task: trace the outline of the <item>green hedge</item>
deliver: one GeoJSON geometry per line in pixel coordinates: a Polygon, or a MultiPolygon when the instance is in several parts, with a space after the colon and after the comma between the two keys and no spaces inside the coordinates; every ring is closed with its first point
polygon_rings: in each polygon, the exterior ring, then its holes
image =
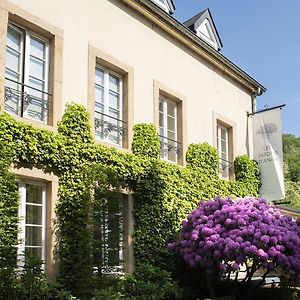
{"type": "Polygon", "coordinates": [[[5,113],[0,116],[0,143],[9,148],[13,155],[13,161],[16,166],[36,167],[48,172],[53,172],[59,176],[59,200],[56,208],[57,218],[57,252],[59,260],[59,278],[65,288],[79,295],[89,290],[92,275],[91,246],[92,233],[90,228],[93,221],[91,217],[92,196],[90,192],[92,184],[102,178],[101,183],[104,187],[109,185],[110,178],[114,178],[114,185],[126,187],[134,192],[134,217],[135,221],[134,238],[135,262],[140,263],[149,263],[170,271],[173,267],[174,258],[167,250],[166,244],[178,230],[180,222],[195,206],[200,199],[208,199],[217,195],[242,197],[248,195],[257,196],[259,185],[257,164],[245,156],[238,158],[235,163],[237,181],[222,180],[218,177],[218,156],[216,150],[207,144],[190,146],[187,153],[187,167],[170,164],[159,159],[160,149],[159,137],[153,125],[141,124],[134,126],[133,153],[127,153],[95,143],[92,138],[88,113],[82,105],[69,104],[56,133],[35,128],[17,121],[5,113]],[[103,175],[109,174],[104,181],[99,172],[103,175]]]}

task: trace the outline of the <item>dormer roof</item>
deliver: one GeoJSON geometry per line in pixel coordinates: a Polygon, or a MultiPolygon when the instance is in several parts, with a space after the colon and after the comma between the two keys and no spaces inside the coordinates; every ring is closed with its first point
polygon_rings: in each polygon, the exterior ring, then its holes
{"type": "Polygon", "coordinates": [[[153,2],[166,12],[169,14],[173,14],[175,10],[175,6],[173,0],[150,0],[153,2]]]}
{"type": "Polygon", "coordinates": [[[210,12],[209,9],[206,9],[183,23],[183,24],[195,33],[200,38],[217,50],[220,51],[223,46],[221,40],[210,12]]]}

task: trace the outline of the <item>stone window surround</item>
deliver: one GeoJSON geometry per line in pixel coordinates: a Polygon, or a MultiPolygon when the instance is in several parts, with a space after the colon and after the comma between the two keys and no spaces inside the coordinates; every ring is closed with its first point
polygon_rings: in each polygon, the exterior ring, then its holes
{"type": "MultiPolygon", "coordinates": [[[[62,63],[63,47],[63,31],[26,11],[12,4],[2,0],[0,0],[0,18],[2,21],[0,24],[0,45],[3,45],[0,49],[0,74],[1,78],[4,78],[6,59],[6,50],[7,28],[9,21],[13,22],[34,32],[39,35],[44,37],[50,40],[50,63],[49,86],[49,91],[52,95],[51,99],[52,103],[48,121],[48,124],[29,119],[24,118],[17,116],[13,116],[18,120],[41,128],[53,130],[59,120],[61,119],[63,110],[62,91],[63,67],[62,63]]],[[[4,80],[0,81],[0,112],[4,111],[4,80]]]]}
{"type": "MultiPolygon", "coordinates": [[[[236,156],[236,148],[235,150],[236,144],[236,123],[233,121],[217,113],[217,112],[213,111],[213,146],[217,149],[218,149],[217,140],[217,129],[218,125],[220,125],[228,129],[228,136],[229,146],[228,144],[229,152],[229,161],[233,163],[236,156]]],[[[233,179],[231,175],[229,179],[233,179]]]]}
{"type": "Polygon", "coordinates": [[[87,109],[90,114],[91,118],[91,127],[93,136],[95,136],[95,127],[94,123],[95,117],[95,87],[95,69],[96,65],[102,66],[122,76],[123,80],[123,119],[126,123],[126,132],[125,137],[123,142],[123,146],[120,146],[103,141],[97,140],[95,141],[110,147],[115,147],[126,151],[131,149],[131,145],[133,136],[132,127],[133,129],[134,111],[133,95],[134,93],[134,69],[130,66],[122,62],[108,54],[90,45],[89,44],[88,53],[88,100],[87,109]]]}
{"type": "Polygon", "coordinates": [[[35,168],[30,169],[26,168],[16,168],[12,170],[17,176],[21,182],[33,182],[45,184],[46,190],[46,218],[45,222],[46,226],[45,231],[46,240],[45,247],[45,256],[44,267],[45,271],[50,278],[54,278],[57,272],[57,267],[55,261],[53,252],[55,244],[55,236],[54,227],[56,216],[55,211],[55,207],[57,199],[58,189],[58,177],[52,173],[51,174],[45,173],[42,170],[35,168]]]}
{"type": "Polygon", "coordinates": [[[187,142],[186,119],[186,97],[181,94],[173,89],[162,83],[154,79],[153,84],[153,94],[154,98],[153,105],[153,122],[159,131],[159,100],[161,95],[173,101],[177,102],[177,135],[178,141],[181,145],[181,153],[177,163],[184,166],[186,162],[185,161],[185,156],[187,149],[187,142]]]}

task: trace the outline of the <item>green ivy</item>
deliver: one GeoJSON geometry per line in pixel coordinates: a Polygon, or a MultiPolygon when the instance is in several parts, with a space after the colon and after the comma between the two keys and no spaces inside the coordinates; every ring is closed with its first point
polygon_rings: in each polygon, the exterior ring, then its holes
{"type": "MultiPolygon", "coordinates": [[[[59,279],[63,286],[77,296],[87,294],[90,288],[93,268],[92,255],[94,247],[100,247],[93,240],[93,229],[94,223],[92,209],[94,205],[91,187],[96,186],[104,191],[109,189],[111,184],[131,190],[134,194],[134,250],[136,262],[155,265],[167,270],[173,270],[174,258],[168,251],[166,245],[178,230],[180,223],[195,206],[200,199],[208,199],[218,195],[230,195],[238,197],[248,195],[257,196],[259,185],[257,164],[245,156],[235,159],[236,180],[232,181],[220,179],[218,173],[218,155],[216,149],[205,143],[201,145],[191,144],[187,153],[187,168],[160,160],[160,139],[153,124],[139,124],[134,126],[134,134],[132,148],[133,153],[127,153],[95,143],[92,138],[89,116],[84,106],[69,104],[56,132],[38,129],[17,121],[5,113],[0,116],[0,144],[6,145],[11,152],[15,166],[36,167],[59,176],[59,199],[56,207],[57,221],[57,240],[56,251],[59,261],[59,279]]],[[[11,189],[4,181],[4,188],[11,189]]],[[[16,225],[16,220],[12,218],[12,224],[16,225]]],[[[17,192],[12,187],[13,194],[17,192]]]]}
{"type": "Polygon", "coordinates": [[[196,168],[202,170],[202,173],[205,173],[209,175],[217,175],[218,173],[218,159],[219,161],[218,154],[217,149],[216,149],[212,147],[207,143],[202,143],[204,144],[190,144],[187,151],[186,158],[187,166],[191,168],[196,168]]]}
{"type": "Polygon", "coordinates": [[[4,147],[0,143],[0,299],[9,299],[11,289],[15,283],[16,254],[17,236],[17,229],[18,215],[17,213],[19,200],[18,189],[18,184],[16,176],[10,171],[10,168],[12,160],[12,156],[10,150],[4,147]]]}
{"type": "Polygon", "coordinates": [[[132,145],[132,151],[134,154],[143,155],[148,156],[146,157],[159,158],[160,156],[160,139],[157,133],[156,128],[153,124],[136,124],[133,129],[134,133],[132,145]]]}

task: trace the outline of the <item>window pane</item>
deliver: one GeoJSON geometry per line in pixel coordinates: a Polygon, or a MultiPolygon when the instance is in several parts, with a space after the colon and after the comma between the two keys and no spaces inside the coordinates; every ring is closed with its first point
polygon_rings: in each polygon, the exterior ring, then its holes
{"type": "MultiPolygon", "coordinates": [[[[104,105],[102,103],[96,102],[95,105],[95,112],[97,116],[98,117],[99,117],[98,115],[99,113],[103,113],[104,111],[104,105]]],[[[103,115],[100,116],[103,117],[103,115]]]]}
{"type": "Polygon", "coordinates": [[[15,50],[20,52],[21,50],[21,46],[22,34],[16,30],[9,26],[8,28],[7,35],[7,45],[15,50]]]}
{"type": "Polygon", "coordinates": [[[161,111],[159,114],[159,126],[163,127],[163,114],[161,111]]]}
{"type": "Polygon", "coordinates": [[[99,85],[103,85],[101,86],[105,85],[103,84],[104,78],[104,73],[102,69],[96,68],[95,73],[95,83],[99,85]]]}
{"type": "Polygon", "coordinates": [[[26,207],[26,224],[33,224],[42,225],[42,206],[38,206],[32,205],[27,204],[26,207]]]}
{"type": "Polygon", "coordinates": [[[20,54],[17,53],[8,48],[7,47],[6,54],[6,67],[13,71],[17,73],[21,72],[20,71],[19,66],[20,68],[20,54]]]}
{"type": "Polygon", "coordinates": [[[175,133],[168,131],[168,138],[174,141],[176,141],[176,137],[175,133]]]}
{"type": "Polygon", "coordinates": [[[168,116],[167,118],[168,122],[168,130],[174,131],[174,132],[176,131],[175,124],[175,119],[171,117],[168,116]]]}
{"type": "Polygon", "coordinates": [[[117,266],[121,264],[122,242],[123,223],[122,204],[122,197],[110,197],[107,202],[108,206],[108,221],[107,219],[108,227],[108,266],[117,266]]]}
{"type": "Polygon", "coordinates": [[[109,74],[109,89],[113,91],[118,93],[119,91],[119,83],[120,79],[117,77],[111,74],[109,74]]]}
{"type": "Polygon", "coordinates": [[[34,246],[42,246],[42,227],[28,226],[26,226],[25,241],[25,245],[34,246]]]}
{"type": "Polygon", "coordinates": [[[162,100],[160,100],[159,105],[159,111],[162,112],[163,112],[163,105],[162,100]]]}
{"type": "Polygon", "coordinates": [[[227,160],[228,158],[226,153],[222,152],[221,154],[221,158],[224,160],[227,160]]]}
{"type": "Polygon", "coordinates": [[[176,143],[172,141],[168,140],[168,145],[169,143],[168,150],[169,150],[168,153],[168,160],[175,162],[176,162],[177,156],[175,151],[176,147],[176,143]]]}
{"type": "MultiPolygon", "coordinates": [[[[20,94],[17,92],[21,87],[22,86],[14,82],[7,80],[5,80],[5,111],[18,115],[20,114],[20,94]]],[[[7,78],[14,79],[12,80],[18,81],[19,76],[13,72],[6,70],[5,74],[7,78]]]]}
{"type": "Polygon", "coordinates": [[[33,88],[34,89],[30,89],[29,87],[29,91],[28,93],[33,96],[40,98],[43,98],[43,93],[42,93],[44,90],[44,82],[41,80],[40,80],[30,77],[29,80],[29,86],[33,88]]]}
{"type": "Polygon", "coordinates": [[[45,59],[45,42],[39,41],[41,40],[34,38],[36,37],[31,36],[30,43],[30,55],[32,55],[36,57],[41,59],[45,59]]]}
{"type": "Polygon", "coordinates": [[[96,233],[97,239],[102,242],[99,248],[94,248],[94,254],[93,252],[95,266],[99,267],[104,272],[115,272],[122,271],[123,259],[123,230],[124,232],[123,223],[123,194],[110,194],[106,197],[101,194],[99,194],[95,191],[97,201],[100,205],[98,206],[96,227],[94,229],[94,235],[96,233]]]}
{"type": "Polygon", "coordinates": [[[110,107],[118,110],[119,108],[119,95],[112,92],[110,92],[109,95],[109,105],[110,107]]]}
{"type": "Polygon", "coordinates": [[[226,136],[227,130],[223,128],[221,128],[221,138],[222,140],[226,140],[226,136]]]}
{"type": "Polygon", "coordinates": [[[95,101],[98,102],[103,103],[104,101],[104,96],[103,96],[104,94],[103,87],[99,86],[96,85],[95,90],[95,101]]]}
{"type": "Polygon", "coordinates": [[[109,110],[109,116],[113,117],[111,118],[109,118],[109,122],[111,123],[116,120],[112,120],[114,119],[112,118],[119,119],[119,111],[115,110],[111,108],[109,110]]]}
{"type": "Polygon", "coordinates": [[[176,105],[177,104],[173,103],[168,102],[167,109],[168,116],[169,115],[175,117],[175,109],[176,105]]]}
{"type": "Polygon", "coordinates": [[[27,108],[28,117],[41,121],[44,121],[47,112],[44,101],[38,98],[32,98],[30,103],[27,108]]]}
{"type": "Polygon", "coordinates": [[[26,184],[26,202],[29,203],[33,203],[42,204],[42,187],[38,185],[26,184]]]}
{"type": "Polygon", "coordinates": [[[221,147],[222,151],[226,153],[227,151],[226,141],[221,141],[221,147]]]}
{"type": "Polygon", "coordinates": [[[19,82],[19,74],[8,70],[6,68],[5,76],[6,78],[14,80],[15,82],[9,80],[5,80],[5,86],[11,88],[15,90],[20,90],[22,86],[20,85],[22,84],[15,83],[18,82],[19,82]]]}
{"type": "Polygon", "coordinates": [[[103,105],[99,104],[96,105],[95,120],[95,133],[98,138],[103,139],[104,139],[104,118],[103,114],[101,114],[103,111],[103,105]]]}
{"type": "Polygon", "coordinates": [[[159,135],[162,136],[164,135],[164,131],[162,127],[159,127],[159,135]]]}
{"type": "Polygon", "coordinates": [[[40,79],[44,79],[44,62],[40,60],[36,59],[32,57],[30,59],[30,65],[29,69],[30,75],[40,79]]]}
{"type": "Polygon", "coordinates": [[[47,95],[42,92],[44,88],[44,82],[31,78],[29,80],[30,87],[31,86],[37,89],[33,89],[29,88],[28,91],[29,96],[30,94],[30,101],[28,105],[28,106],[24,108],[27,109],[28,115],[29,117],[42,121],[44,121],[45,116],[46,112],[46,107],[47,95]],[[37,90],[41,90],[41,92],[39,91],[37,90]]]}
{"type": "Polygon", "coordinates": [[[42,247],[34,248],[29,247],[25,247],[25,255],[27,256],[34,257],[42,259],[42,247]]]}

